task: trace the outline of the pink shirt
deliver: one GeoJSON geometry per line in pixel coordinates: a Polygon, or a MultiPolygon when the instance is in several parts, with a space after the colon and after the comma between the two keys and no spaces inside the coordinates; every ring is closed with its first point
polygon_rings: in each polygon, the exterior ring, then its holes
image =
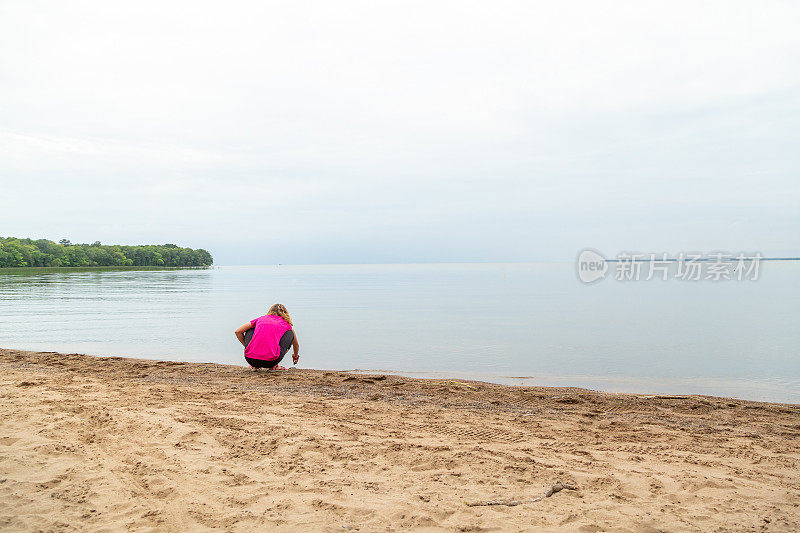
{"type": "Polygon", "coordinates": [[[266,360],[273,360],[278,358],[280,354],[279,342],[284,333],[293,327],[281,317],[274,315],[265,315],[251,320],[251,324],[255,326],[255,330],[252,338],[245,350],[245,356],[255,359],[266,360]]]}

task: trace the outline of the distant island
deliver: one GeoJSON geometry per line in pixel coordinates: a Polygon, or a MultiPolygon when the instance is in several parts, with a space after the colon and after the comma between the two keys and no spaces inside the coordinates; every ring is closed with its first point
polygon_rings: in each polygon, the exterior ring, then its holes
{"type": "Polygon", "coordinates": [[[177,267],[200,267],[213,265],[213,259],[210,253],[203,249],[182,248],[174,244],[152,245],[104,245],[97,241],[91,244],[74,244],[65,238],[57,243],[45,239],[33,240],[28,238],[0,237],[0,268],[15,267],[82,267],[105,266],[154,266],[177,267]]]}

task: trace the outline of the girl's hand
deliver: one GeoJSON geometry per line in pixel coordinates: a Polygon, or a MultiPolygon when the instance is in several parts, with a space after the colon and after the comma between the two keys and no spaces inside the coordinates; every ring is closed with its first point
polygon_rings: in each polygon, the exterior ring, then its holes
{"type": "Polygon", "coordinates": [[[299,353],[294,353],[292,357],[293,363],[296,364],[298,363],[299,359],[299,353]]]}

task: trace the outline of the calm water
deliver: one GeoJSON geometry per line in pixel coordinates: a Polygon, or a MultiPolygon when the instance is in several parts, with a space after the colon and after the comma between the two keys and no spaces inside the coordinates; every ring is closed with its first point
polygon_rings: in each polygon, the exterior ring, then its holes
{"type": "Polygon", "coordinates": [[[285,303],[291,312],[301,346],[301,367],[393,371],[409,375],[466,377],[515,384],[580,386],[614,391],[710,394],[800,403],[800,263],[776,262],[762,265],[761,279],[754,282],[617,282],[610,279],[589,287],[577,282],[572,263],[502,264],[358,265],[219,267],[207,270],[18,272],[0,274],[0,347],[238,364],[244,364],[241,347],[232,333],[237,326],[264,313],[272,302],[285,303]]]}

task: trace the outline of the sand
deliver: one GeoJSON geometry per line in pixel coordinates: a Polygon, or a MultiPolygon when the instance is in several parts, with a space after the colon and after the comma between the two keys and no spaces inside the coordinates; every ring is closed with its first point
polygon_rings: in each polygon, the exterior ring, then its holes
{"type": "Polygon", "coordinates": [[[614,394],[577,389],[514,387],[456,380],[429,380],[308,370],[258,374],[242,367],[1,350],[0,527],[3,531],[76,530],[250,531],[254,530],[375,531],[412,529],[454,531],[518,530],[609,531],[799,531],[800,523],[800,407],[711,397],[614,394]],[[576,486],[530,503],[558,480],[576,486]],[[499,499],[524,502],[518,505],[470,506],[499,499]]]}

